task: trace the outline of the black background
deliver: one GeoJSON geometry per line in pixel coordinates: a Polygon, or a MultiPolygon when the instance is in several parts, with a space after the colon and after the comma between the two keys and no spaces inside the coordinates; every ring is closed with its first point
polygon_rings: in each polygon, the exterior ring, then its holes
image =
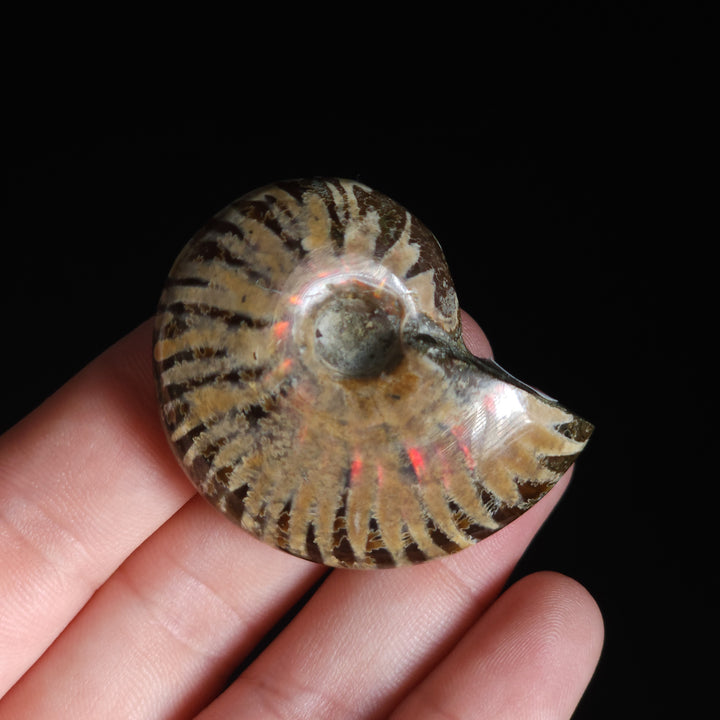
{"type": "MultiPolygon", "coordinates": [[[[481,49],[494,30],[485,28],[479,40],[469,33],[443,50],[430,35],[432,23],[414,34],[399,61],[374,62],[365,39],[364,54],[343,45],[249,58],[247,46],[233,46],[235,72],[192,72],[199,47],[185,44],[149,66],[129,66],[135,47],[125,37],[97,64],[98,38],[87,53],[49,53],[38,70],[24,67],[7,90],[2,234],[0,238],[1,363],[5,381],[0,430],[17,421],[103,350],[153,313],[166,272],[179,249],[208,217],[242,193],[273,180],[312,174],[356,178],[400,201],[430,227],[444,246],[462,306],[485,328],[499,362],[518,377],[554,396],[597,426],[567,493],[519,565],[517,575],[548,568],[578,578],[597,599],[606,621],[606,642],[599,669],[576,714],[577,718],[669,717],[677,704],[691,717],[711,691],[706,651],[716,630],[710,603],[717,595],[716,563],[709,563],[717,476],[710,459],[710,426],[704,418],[714,394],[701,333],[711,331],[706,275],[716,240],[701,220],[709,213],[706,53],[702,31],[709,19],[700,8],[681,19],[651,6],[583,8],[561,3],[504,20],[502,41],[481,49]]],[[[369,44],[387,45],[389,29],[369,44]]]]}

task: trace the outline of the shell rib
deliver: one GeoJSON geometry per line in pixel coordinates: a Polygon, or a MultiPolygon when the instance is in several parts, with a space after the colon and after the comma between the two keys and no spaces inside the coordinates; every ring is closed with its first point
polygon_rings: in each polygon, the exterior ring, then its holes
{"type": "Polygon", "coordinates": [[[224,209],[193,237],[174,263],[160,301],[155,325],[154,366],[162,418],[174,453],[199,492],[227,516],[260,539],[293,554],[335,567],[368,568],[413,564],[455,552],[501,528],[540,499],[572,463],[589,438],[593,426],[504,372],[494,362],[473,357],[462,343],[458,302],[441,248],[430,231],[395,201],[355,181],[328,179],[279,182],[247,194],[224,209]]]}

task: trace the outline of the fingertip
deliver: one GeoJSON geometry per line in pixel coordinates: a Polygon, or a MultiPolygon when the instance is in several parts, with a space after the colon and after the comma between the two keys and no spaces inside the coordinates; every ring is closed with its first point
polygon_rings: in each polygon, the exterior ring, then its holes
{"type": "Polygon", "coordinates": [[[515,720],[532,717],[570,718],[593,674],[602,647],[603,631],[602,617],[596,602],[582,584],[557,572],[539,572],[523,578],[509,587],[466,633],[454,649],[425,681],[418,686],[393,716],[393,720],[411,720],[423,714],[424,709],[433,705],[445,717],[472,717],[515,720]]]}
{"type": "Polygon", "coordinates": [[[540,600],[547,613],[539,613],[544,617],[556,618],[558,627],[588,635],[583,642],[584,647],[597,648],[598,654],[604,635],[604,624],[601,611],[596,601],[589,591],[578,581],[564,574],[553,571],[540,571],[520,579],[513,587],[532,595],[540,600]]]}
{"type": "Polygon", "coordinates": [[[596,668],[604,643],[604,624],[600,608],[590,592],[579,582],[558,572],[541,571],[522,578],[507,591],[504,599],[510,608],[516,601],[515,621],[523,630],[517,634],[516,655],[522,657],[530,672],[534,672],[537,687],[542,688],[545,701],[548,707],[562,708],[569,716],[578,703],[596,668]]]}
{"type": "Polygon", "coordinates": [[[487,337],[475,320],[467,313],[461,309],[461,318],[463,339],[468,350],[476,356],[488,358],[492,358],[492,350],[487,337]]]}

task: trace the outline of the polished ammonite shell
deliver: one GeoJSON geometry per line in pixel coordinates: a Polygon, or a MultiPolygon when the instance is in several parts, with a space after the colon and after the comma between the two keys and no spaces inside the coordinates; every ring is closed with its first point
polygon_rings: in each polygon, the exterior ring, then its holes
{"type": "Polygon", "coordinates": [[[340,178],[284,181],[246,194],[211,219],[184,248],[171,269],[155,318],[154,365],[162,417],[174,453],[200,493],[232,520],[262,540],[301,557],[333,566],[356,568],[388,567],[416,563],[457,551],[498,530],[531,506],[551,488],[585,445],[593,427],[500,369],[493,361],[472,357],[462,342],[458,302],[441,248],[431,232],[398,203],[360,183],[340,178]]]}

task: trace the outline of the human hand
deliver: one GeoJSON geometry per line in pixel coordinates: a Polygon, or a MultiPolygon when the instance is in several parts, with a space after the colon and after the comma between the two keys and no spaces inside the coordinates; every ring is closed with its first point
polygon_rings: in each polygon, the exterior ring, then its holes
{"type": "MultiPolygon", "coordinates": [[[[570,717],[594,670],[602,644],[602,620],[593,599],[577,582],[553,572],[527,576],[500,594],[513,567],[567,485],[568,477],[526,514],[482,542],[455,555],[413,567],[370,571],[332,571],[272,549],[225,520],[195,493],[173,457],[162,432],[151,377],[150,326],[148,322],[105,353],[0,440],[0,694],[0,720],[23,718],[261,718],[404,719],[570,717]],[[254,654],[292,608],[303,607],[257,658],[254,654]],[[229,684],[240,664],[246,668],[229,684]]],[[[489,345],[479,328],[463,317],[467,347],[478,355],[489,355],[489,345]]]]}

